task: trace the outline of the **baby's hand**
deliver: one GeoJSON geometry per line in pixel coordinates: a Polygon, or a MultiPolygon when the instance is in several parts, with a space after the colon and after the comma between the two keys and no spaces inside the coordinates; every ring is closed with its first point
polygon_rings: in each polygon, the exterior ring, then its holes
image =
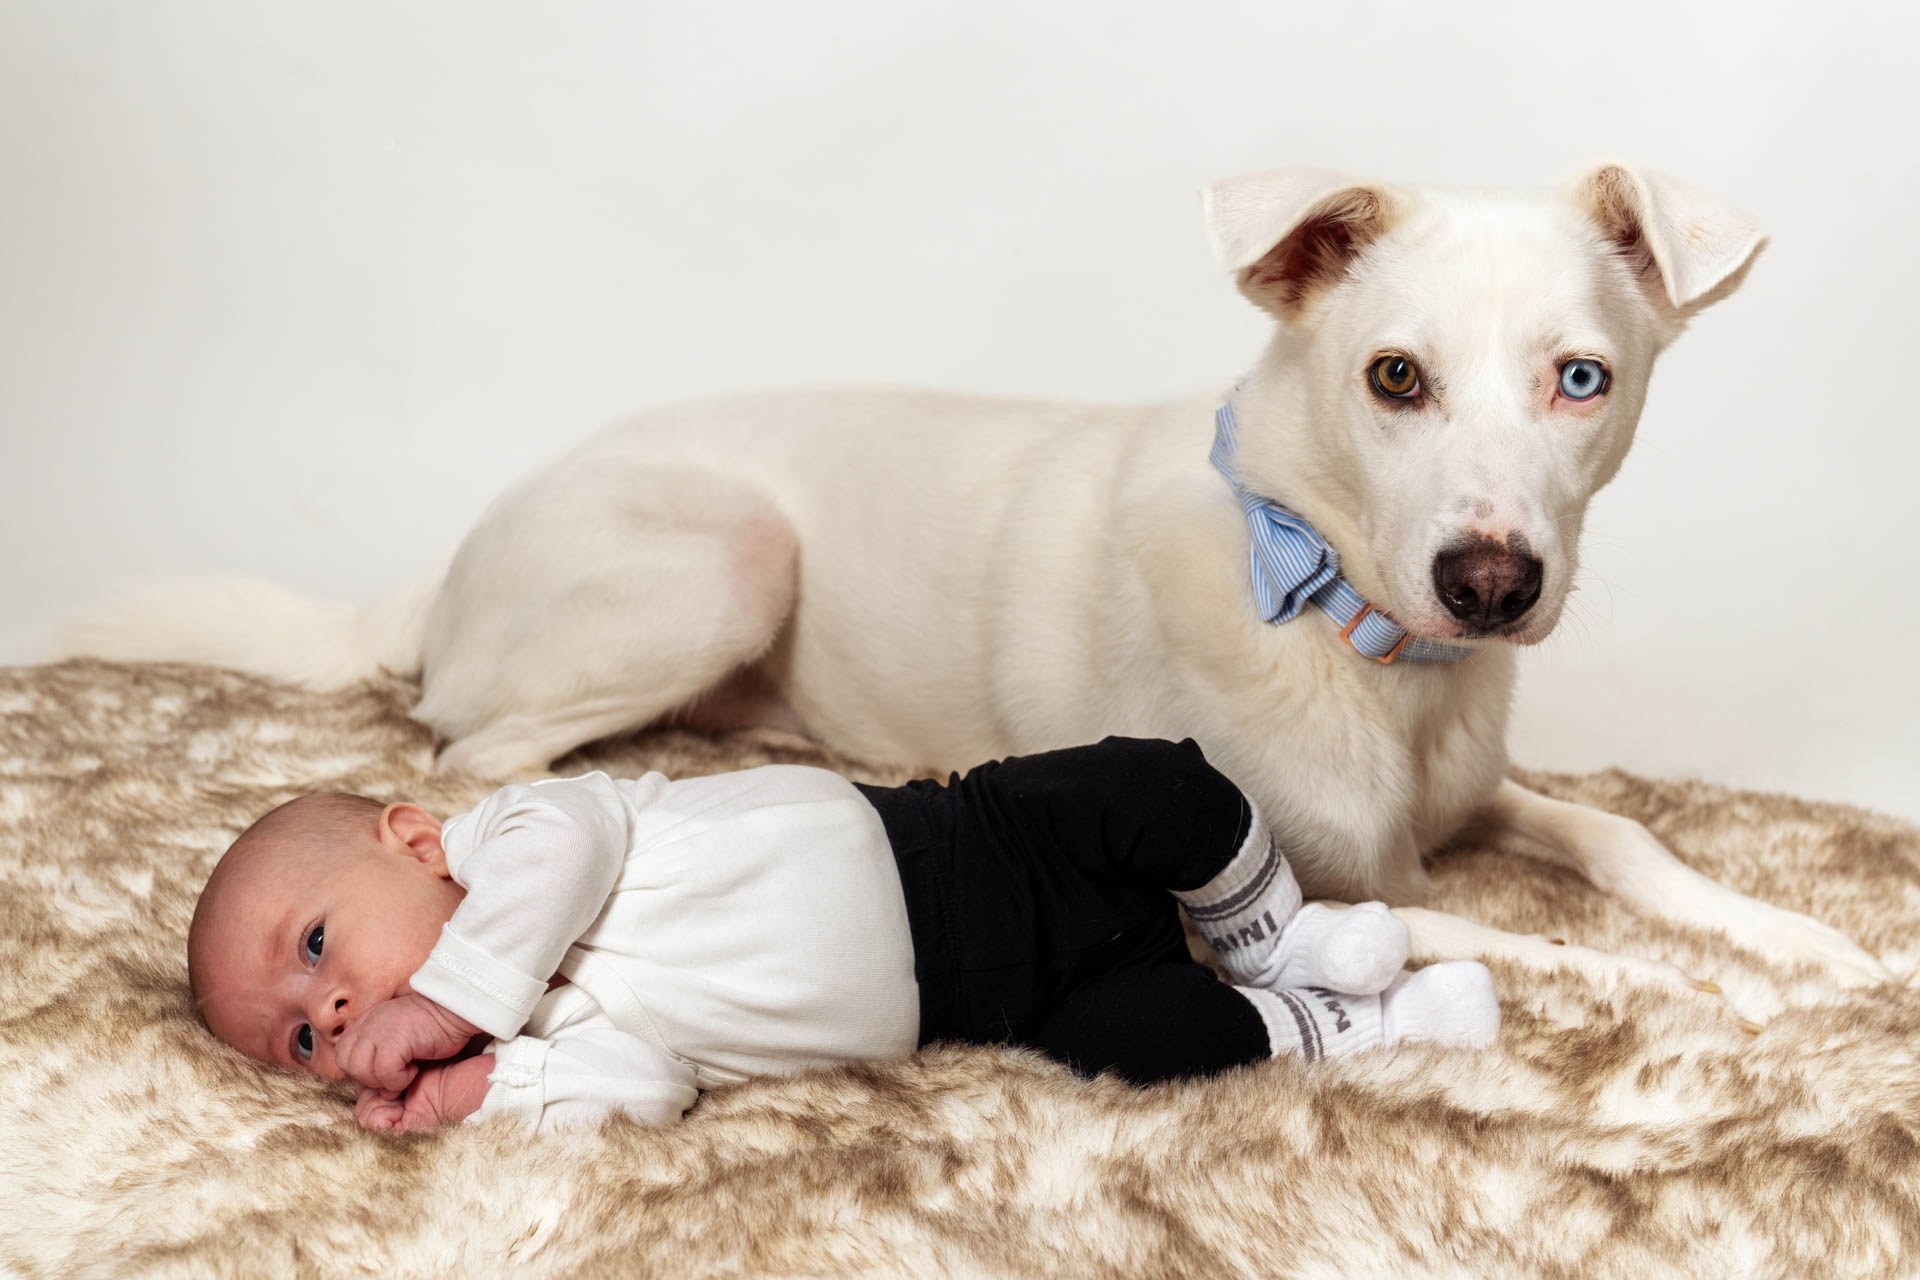
{"type": "Polygon", "coordinates": [[[361,1085],[395,1096],[413,1082],[417,1069],[414,1063],[451,1057],[463,1048],[479,1029],[426,997],[410,992],[375,1005],[348,1026],[335,1045],[335,1061],[343,1073],[361,1085]]]}
{"type": "Polygon", "coordinates": [[[354,1109],[358,1125],[369,1130],[403,1132],[461,1121],[480,1107],[488,1088],[487,1078],[495,1064],[493,1054],[484,1054],[457,1062],[423,1069],[403,1096],[396,1097],[378,1089],[362,1086],[354,1109]]]}

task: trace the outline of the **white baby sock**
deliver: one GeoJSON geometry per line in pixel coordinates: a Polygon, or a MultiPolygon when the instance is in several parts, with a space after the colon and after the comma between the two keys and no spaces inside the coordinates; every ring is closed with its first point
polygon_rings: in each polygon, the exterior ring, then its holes
{"type": "Polygon", "coordinates": [[[1246,985],[1275,988],[1325,988],[1337,992],[1369,994],[1383,989],[1404,966],[1408,950],[1407,929],[1378,902],[1342,909],[1313,904],[1302,907],[1299,886],[1257,808],[1253,809],[1248,836],[1227,867],[1201,888],[1174,894],[1235,981],[1246,985]]]}
{"type": "Polygon", "coordinates": [[[1260,1011],[1274,1056],[1298,1052],[1309,1062],[1339,1057],[1361,1049],[1419,1041],[1467,1047],[1485,1047],[1496,1037],[1501,1017],[1488,971],[1476,961],[1458,961],[1432,965],[1415,972],[1399,974],[1381,993],[1349,996],[1320,988],[1274,990],[1256,987],[1235,987],[1260,1011]]]}
{"type": "Polygon", "coordinates": [[[1421,1040],[1477,1049],[1492,1044],[1498,1033],[1501,1017],[1490,972],[1479,961],[1464,960],[1431,964],[1415,971],[1400,973],[1380,994],[1384,1045],[1421,1040]]]}
{"type": "Polygon", "coordinates": [[[1384,903],[1370,902],[1343,908],[1307,903],[1283,926],[1278,945],[1273,948],[1258,984],[1276,988],[1325,987],[1335,991],[1364,994],[1381,991],[1399,973],[1408,956],[1409,938],[1405,925],[1392,915],[1384,903]]]}

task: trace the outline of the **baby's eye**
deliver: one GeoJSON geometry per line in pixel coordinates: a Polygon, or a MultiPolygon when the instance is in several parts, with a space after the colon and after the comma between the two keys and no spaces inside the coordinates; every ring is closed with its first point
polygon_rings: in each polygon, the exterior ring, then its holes
{"type": "Polygon", "coordinates": [[[306,958],[309,963],[318,963],[322,949],[324,937],[324,927],[316,925],[306,936],[304,946],[306,958]]]}
{"type": "Polygon", "coordinates": [[[302,1062],[309,1062],[312,1056],[313,1048],[313,1036],[311,1026],[307,1024],[301,1024],[296,1034],[294,1046],[295,1056],[302,1062]]]}

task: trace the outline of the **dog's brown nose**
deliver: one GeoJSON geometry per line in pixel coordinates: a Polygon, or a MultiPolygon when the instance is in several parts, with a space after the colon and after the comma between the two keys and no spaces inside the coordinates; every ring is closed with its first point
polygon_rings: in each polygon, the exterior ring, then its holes
{"type": "Polygon", "coordinates": [[[1438,595],[1452,615],[1474,627],[1487,628],[1512,622],[1526,613],[1539,599],[1542,581],[1542,561],[1528,554],[1524,542],[1516,538],[1517,547],[1482,539],[1462,548],[1438,554],[1433,564],[1433,579],[1438,595]]]}

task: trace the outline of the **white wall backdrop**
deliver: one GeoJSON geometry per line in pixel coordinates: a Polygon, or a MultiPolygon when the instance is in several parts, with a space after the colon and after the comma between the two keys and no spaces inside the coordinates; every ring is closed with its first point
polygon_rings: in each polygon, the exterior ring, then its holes
{"type": "Polygon", "coordinates": [[[452,544],[491,495],[530,465],[634,407],[705,392],[862,378],[1111,401],[1152,399],[1231,379],[1258,351],[1264,324],[1208,262],[1194,192],[1209,179],[1303,161],[1409,181],[1546,185],[1608,154],[1681,175],[1754,211],[1775,237],[1743,292],[1702,318],[1663,361],[1633,457],[1591,512],[1585,587],[1570,622],[1527,658],[1513,752],[1523,764],[1697,775],[1920,814],[1920,574],[1920,373],[1916,7],[1738,3],[1339,5],[1237,0],[1202,5],[815,0],[811,3],[253,3],[248,0],[0,0],[0,661],[33,661],[49,620],[120,582],[202,573],[259,575],[317,595],[360,600],[452,544]]]}

